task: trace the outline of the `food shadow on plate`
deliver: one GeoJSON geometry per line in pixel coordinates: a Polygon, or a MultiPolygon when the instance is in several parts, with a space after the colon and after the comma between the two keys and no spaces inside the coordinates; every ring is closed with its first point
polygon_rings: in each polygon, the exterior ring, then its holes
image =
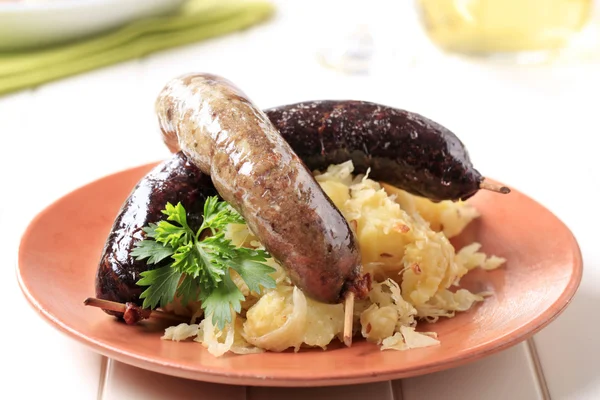
{"type": "MultiPolygon", "coordinates": [[[[476,268],[470,271],[461,278],[459,286],[450,288],[452,291],[463,288],[475,293],[489,291],[495,294],[502,290],[505,284],[504,273],[506,269],[510,268],[510,259],[507,259],[505,263],[495,270],[487,271],[480,268],[476,268]]],[[[464,247],[475,242],[480,242],[482,246],[481,250],[487,254],[494,254],[502,257],[506,254],[506,250],[497,246],[498,241],[489,239],[481,241],[485,234],[489,234],[492,230],[491,227],[486,226],[485,215],[482,215],[469,223],[459,235],[450,239],[451,244],[453,245],[457,252],[464,247]]],[[[473,308],[478,307],[477,303],[473,308]]],[[[461,314],[466,314],[469,312],[464,312],[461,314]]]]}
{"type": "Polygon", "coordinates": [[[136,334],[149,335],[155,336],[160,335],[162,336],[168,327],[176,325],[178,324],[171,321],[158,318],[151,318],[140,321],[133,325],[129,325],[123,320],[111,315],[105,315],[105,318],[98,320],[97,324],[103,330],[110,326],[116,336],[127,336],[130,331],[134,329],[136,334]]]}
{"type": "MultiPolygon", "coordinates": [[[[504,290],[506,282],[506,273],[511,267],[511,261],[509,256],[505,263],[495,270],[486,270],[477,267],[471,270],[461,278],[458,285],[449,287],[448,291],[455,292],[461,289],[465,289],[473,293],[488,293],[484,301],[475,303],[467,311],[457,311],[452,318],[440,317],[436,322],[429,322],[424,319],[419,319],[416,332],[436,332],[441,342],[440,346],[444,346],[444,336],[461,333],[466,326],[477,326],[482,315],[491,310],[492,312],[505,297],[504,290]]],[[[508,255],[508,249],[503,246],[501,241],[494,239],[493,222],[487,222],[485,214],[470,222],[460,234],[450,239],[451,243],[457,251],[475,242],[482,243],[481,251],[489,255],[493,254],[503,257],[508,255]]],[[[477,336],[484,333],[475,331],[470,334],[477,336]]],[[[481,208],[476,202],[474,207],[481,208]]]]}

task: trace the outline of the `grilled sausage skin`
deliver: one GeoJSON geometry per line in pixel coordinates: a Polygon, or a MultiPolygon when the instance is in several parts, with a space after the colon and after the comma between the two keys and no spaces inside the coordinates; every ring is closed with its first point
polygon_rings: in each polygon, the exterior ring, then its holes
{"type": "Polygon", "coordinates": [[[356,173],[366,173],[369,168],[369,178],[391,184],[408,192],[434,201],[449,200],[465,200],[473,196],[479,189],[483,177],[473,166],[466,148],[456,135],[443,126],[417,113],[364,101],[314,101],[288,105],[267,110],[266,114],[284,138],[310,168],[322,170],[329,165],[352,160],[356,173]]]}
{"type": "MultiPolygon", "coordinates": [[[[227,79],[211,74],[189,74],[171,80],[160,93],[156,102],[156,109],[161,129],[168,136],[177,138],[178,147],[202,172],[210,176],[215,187],[222,197],[245,218],[247,224],[272,256],[284,267],[291,279],[307,296],[324,303],[337,303],[344,296],[346,291],[361,287],[362,272],[358,243],[347,221],[315,180],[311,172],[274,127],[262,110],[256,107],[242,91],[227,79]]],[[[360,298],[366,295],[366,289],[357,294],[360,298]]]]}

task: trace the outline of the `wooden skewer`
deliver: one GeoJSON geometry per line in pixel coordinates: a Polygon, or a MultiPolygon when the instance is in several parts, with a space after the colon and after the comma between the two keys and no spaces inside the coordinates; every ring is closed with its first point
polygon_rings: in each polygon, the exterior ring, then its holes
{"type": "MultiPolygon", "coordinates": [[[[119,312],[124,313],[127,308],[126,304],[110,301],[91,297],[84,300],[84,305],[89,306],[98,307],[110,311],[119,312]]],[[[164,312],[159,310],[141,310],[146,313],[145,318],[153,317],[168,320],[180,322],[189,322],[189,319],[184,317],[169,313],[164,312]]]]}
{"type": "Polygon", "coordinates": [[[510,188],[492,183],[485,180],[480,183],[480,189],[488,190],[491,191],[503,194],[507,194],[511,192],[510,188]]]}
{"type": "Polygon", "coordinates": [[[353,329],[353,324],[354,304],[355,296],[353,292],[349,291],[346,296],[344,305],[345,311],[344,327],[343,334],[343,339],[344,343],[347,347],[351,347],[352,343],[353,329]]]}

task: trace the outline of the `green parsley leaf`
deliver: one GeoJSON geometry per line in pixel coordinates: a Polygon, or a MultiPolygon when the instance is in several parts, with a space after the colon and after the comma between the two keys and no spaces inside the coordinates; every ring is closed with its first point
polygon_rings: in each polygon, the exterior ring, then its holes
{"type": "Polygon", "coordinates": [[[208,290],[212,289],[217,286],[218,283],[222,281],[222,276],[226,274],[227,268],[223,263],[223,258],[207,249],[202,242],[196,245],[197,254],[199,255],[199,264],[205,268],[200,269],[199,278],[200,283],[208,290]]]}
{"type": "Polygon", "coordinates": [[[189,275],[185,275],[176,292],[176,295],[181,297],[181,301],[184,307],[185,306],[192,301],[196,301],[199,297],[199,291],[200,289],[197,282],[193,277],[189,275]]]}
{"type": "Polygon", "coordinates": [[[187,235],[189,232],[185,228],[176,226],[168,222],[164,221],[160,221],[157,226],[154,230],[154,238],[156,241],[176,248],[184,244],[188,240],[187,235]]]}
{"type": "Polygon", "coordinates": [[[216,230],[223,229],[230,223],[245,223],[244,218],[225,202],[217,202],[213,200],[207,200],[204,209],[204,220],[201,229],[211,229],[212,233],[215,234],[216,230]]]}
{"type": "Polygon", "coordinates": [[[166,220],[174,221],[181,225],[184,228],[189,229],[187,222],[186,210],[180,202],[175,206],[168,202],[166,205],[165,210],[162,210],[162,213],[168,216],[166,220]]]}
{"type": "Polygon", "coordinates": [[[202,248],[206,251],[216,255],[220,258],[225,259],[229,259],[235,257],[237,249],[230,241],[224,239],[224,234],[221,232],[215,235],[205,238],[201,243],[202,248]]]}
{"type": "Polygon", "coordinates": [[[149,223],[148,226],[143,228],[143,232],[145,232],[147,238],[155,238],[156,236],[156,232],[155,232],[157,225],[156,223],[149,223]]]}
{"type": "Polygon", "coordinates": [[[131,255],[137,259],[135,260],[141,260],[148,257],[147,264],[156,264],[168,257],[172,255],[174,252],[173,248],[162,244],[152,240],[143,240],[136,243],[133,250],[131,251],[131,255]]]}
{"type": "Polygon", "coordinates": [[[140,295],[140,299],[144,299],[143,308],[156,308],[159,303],[161,308],[173,301],[182,273],[172,268],[170,264],[165,266],[154,270],[145,271],[140,274],[142,277],[137,283],[138,285],[143,286],[151,285],[140,295]]]}
{"type": "Polygon", "coordinates": [[[172,256],[173,260],[172,268],[174,268],[183,273],[192,274],[194,278],[197,269],[196,266],[195,253],[193,250],[194,245],[190,242],[177,248],[177,249],[172,256]]]}
{"type": "Polygon", "coordinates": [[[276,284],[275,280],[268,274],[275,272],[275,269],[267,265],[263,264],[268,256],[267,252],[259,250],[255,250],[244,248],[238,248],[237,256],[233,259],[229,261],[229,266],[239,274],[247,285],[250,290],[257,293],[261,293],[261,286],[265,288],[274,288],[276,284]]]}
{"type": "Polygon", "coordinates": [[[224,231],[230,223],[245,223],[244,219],[230,205],[214,196],[207,199],[205,203],[203,224],[197,232],[193,232],[187,223],[187,213],[181,202],[174,206],[168,202],[162,212],[167,219],[143,228],[147,238],[137,243],[132,253],[138,259],[147,259],[147,264],[156,264],[170,257],[171,262],[165,266],[142,273],[137,285],[149,287],[140,295],[144,300],[143,308],[164,307],[178,296],[185,305],[191,301],[201,300],[205,315],[212,315],[212,323],[223,329],[226,324],[231,322],[231,309],[239,313],[244,296],[230,277],[230,268],[236,271],[252,291],[260,293],[263,288],[275,288],[275,282],[269,274],[276,270],[264,263],[269,256],[268,252],[233,246],[232,242],[225,238],[224,231]],[[200,240],[201,232],[210,229],[211,235],[200,240]]]}
{"type": "Polygon", "coordinates": [[[222,281],[210,294],[204,291],[200,293],[200,298],[202,302],[202,307],[205,311],[207,317],[212,316],[212,323],[220,329],[222,329],[232,321],[231,308],[236,312],[241,312],[241,302],[245,300],[244,296],[228,274],[223,277],[222,281]]]}
{"type": "Polygon", "coordinates": [[[210,196],[212,197],[208,197],[204,205],[204,211],[203,215],[205,220],[218,213],[219,209],[223,207],[217,196],[210,196]]]}

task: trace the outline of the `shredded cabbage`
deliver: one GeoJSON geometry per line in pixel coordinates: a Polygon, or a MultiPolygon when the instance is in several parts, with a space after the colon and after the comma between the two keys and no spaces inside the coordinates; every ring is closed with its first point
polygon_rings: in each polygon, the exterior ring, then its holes
{"type": "MultiPolygon", "coordinates": [[[[465,202],[444,201],[435,203],[386,184],[381,184],[364,175],[353,175],[354,168],[352,162],[348,161],[314,173],[318,183],[353,227],[360,247],[364,272],[371,274],[373,283],[367,299],[356,299],[354,311],[354,334],[380,346],[381,350],[406,350],[440,344],[436,332],[418,332],[416,328],[421,320],[436,322],[440,317],[451,318],[458,312],[467,311],[493,293],[473,293],[459,286],[461,278],[473,269],[493,270],[506,263],[504,258],[482,252],[480,243],[472,243],[456,251],[449,239],[460,234],[480,214],[473,206],[465,202]]],[[[294,286],[286,272],[273,258],[266,262],[276,270],[272,274],[277,286],[260,294],[252,292],[236,273],[232,273],[232,278],[245,297],[240,314],[232,313],[232,323],[221,330],[213,326],[209,317],[196,324],[183,324],[167,328],[162,339],[180,341],[193,337],[217,357],[226,353],[245,354],[267,351],[277,352],[308,347],[326,349],[331,342],[342,337],[344,318],[343,304],[323,304],[306,297],[300,289],[294,286]]],[[[258,239],[245,224],[230,224],[224,234],[234,245],[265,249],[258,239]]],[[[196,304],[186,309],[177,304],[173,310],[193,316],[191,322],[203,314],[196,304]]]]}

